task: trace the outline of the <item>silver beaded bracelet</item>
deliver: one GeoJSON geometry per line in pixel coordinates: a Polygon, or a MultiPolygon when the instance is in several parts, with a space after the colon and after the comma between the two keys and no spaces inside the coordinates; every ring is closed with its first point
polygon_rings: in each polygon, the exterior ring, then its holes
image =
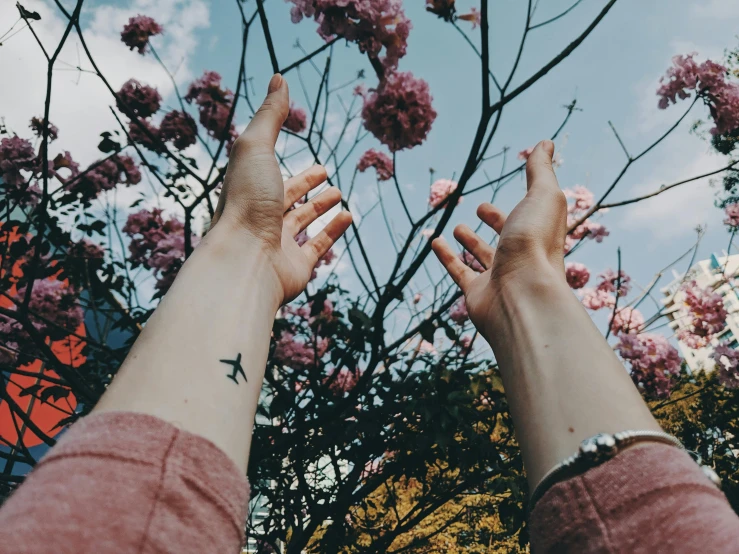
{"type": "Polygon", "coordinates": [[[658,442],[673,446],[687,452],[700,466],[704,473],[717,487],[721,487],[720,479],[713,469],[701,464],[700,456],[696,453],[687,450],[677,438],[663,432],[645,430],[641,431],[631,430],[612,434],[600,433],[582,441],[577,452],[558,464],[546,473],[532,492],[529,503],[529,512],[550,487],[558,481],[583,472],[614,457],[627,446],[640,442],[658,442]]]}

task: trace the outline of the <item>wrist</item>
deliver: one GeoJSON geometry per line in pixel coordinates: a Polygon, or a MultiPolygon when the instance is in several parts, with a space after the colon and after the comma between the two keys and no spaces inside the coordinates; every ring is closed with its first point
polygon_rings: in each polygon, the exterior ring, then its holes
{"type": "Polygon", "coordinates": [[[564,276],[564,272],[548,261],[542,260],[492,279],[491,284],[493,290],[490,316],[487,320],[483,334],[490,338],[499,335],[506,327],[510,326],[511,320],[515,315],[527,306],[535,306],[539,309],[545,310],[550,306],[557,303],[564,297],[569,298],[572,294],[564,276]]]}
{"type": "Polygon", "coordinates": [[[282,287],[273,263],[269,247],[248,233],[226,228],[226,226],[220,225],[208,232],[193,255],[203,259],[208,265],[211,271],[238,275],[239,287],[248,289],[252,297],[259,298],[261,303],[276,313],[284,298],[282,287]]]}

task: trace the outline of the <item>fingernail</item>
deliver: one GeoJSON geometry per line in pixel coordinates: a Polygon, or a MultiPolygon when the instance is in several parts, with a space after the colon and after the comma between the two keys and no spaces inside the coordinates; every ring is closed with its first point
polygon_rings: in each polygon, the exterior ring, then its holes
{"type": "Polygon", "coordinates": [[[282,76],[278,73],[271,78],[269,83],[268,90],[268,94],[272,93],[279,89],[282,83],[282,76]]]}

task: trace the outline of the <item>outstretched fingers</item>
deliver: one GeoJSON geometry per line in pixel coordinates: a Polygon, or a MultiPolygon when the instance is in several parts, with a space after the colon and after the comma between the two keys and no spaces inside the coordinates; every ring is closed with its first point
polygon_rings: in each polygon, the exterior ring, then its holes
{"type": "Polygon", "coordinates": [[[492,265],[496,250],[480,238],[471,228],[464,224],[460,224],[454,230],[454,237],[462,246],[472,254],[475,258],[485,269],[489,269],[492,265]]]}
{"type": "Polygon", "coordinates": [[[478,274],[462,262],[443,237],[438,237],[432,243],[432,248],[437,257],[457,285],[466,293],[470,284],[478,274]]]}
{"type": "Polygon", "coordinates": [[[284,184],[285,189],[284,194],[285,201],[284,208],[287,212],[296,202],[310,191],[317,187],[326,181],[327,177],[327,171],[322,165],[314,165],[293,177],[286,180],[284,184]]]}
{"type": "Polygon", "coordinates": [[[341,194],[339,190],[333,187],[330,187],[304,204],[289,212],[285,215],[284,224],[291,237],[294,236],[304,229],[319,217],[341,202],[341,194]]]}
{"type": "Polygon", "coordinates": [[[501,234],[508,216],[500,209],[489,203],[486,202],[479,205],[477,211],[477,215],[483,222],[489,226],[499,235],[501,234]]]}
{"type": "Polygon", "coordinates": [[[347,211],[342,211],[331,220],[322,231],[308,241],[301,247],[306,257],[309,267],[313,268],[350,226],[352,219],[351,213],[347,211]]]}

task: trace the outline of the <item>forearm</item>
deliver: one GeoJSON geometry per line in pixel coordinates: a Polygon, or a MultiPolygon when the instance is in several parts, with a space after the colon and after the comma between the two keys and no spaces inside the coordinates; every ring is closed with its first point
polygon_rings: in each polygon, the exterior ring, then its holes
{"type": "Polygon", "coordinates": [[[274,275],[263,253],[244,236],[228,236],[216,227],[203,241],[184,265],[175,282],[141,333],[111,386],[94,411],[133,411],[153,415],[212,441],[230,456],[242,470],[246,469],[254,419],[268,354],[271,327],[279,302],[274,275]],[[238,355],[247,380],[231,366],[219,360],[237,360],[238,355]]]}
{"type": "Polygon", "coordinates": [[[564,280],[553,267],[543,266],[539,272],[529,272],[525,278],[505,280],[500,286],[484,333],[491,344],[500,368],[530,484],[534,487],[547,471],[577,450],[581,440],[600,432],[614,432],[632,429],[660,429],[624,368],[564,280]]]}

